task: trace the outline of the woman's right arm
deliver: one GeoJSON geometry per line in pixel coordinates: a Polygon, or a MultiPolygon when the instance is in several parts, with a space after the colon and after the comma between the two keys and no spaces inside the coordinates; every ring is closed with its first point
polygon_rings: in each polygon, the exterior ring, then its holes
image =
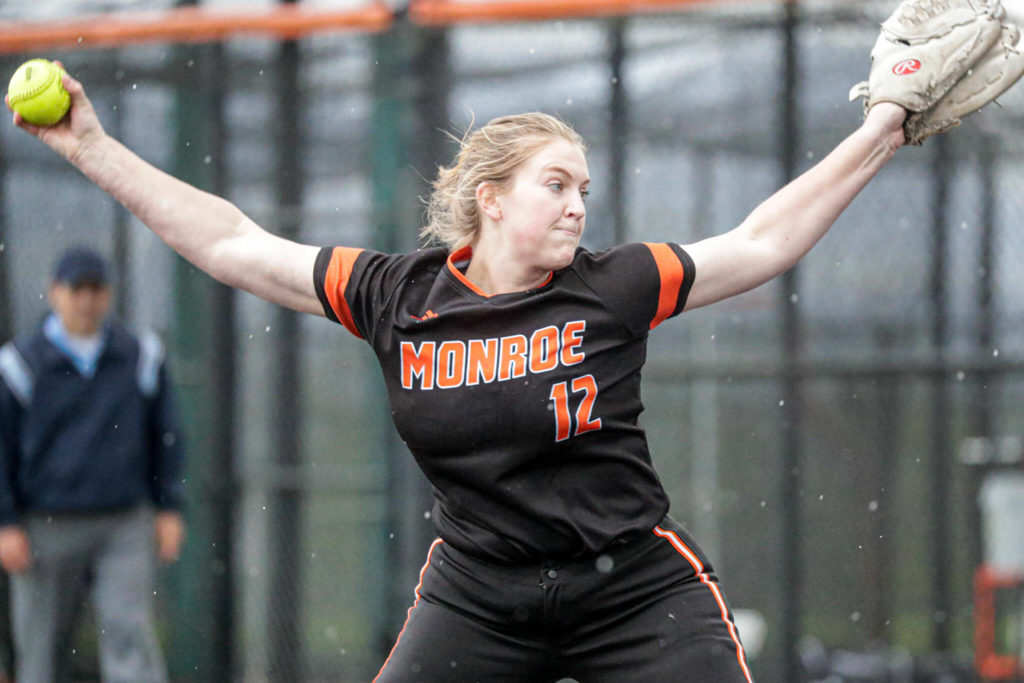
{"type": "Polygon", "coordinates": [[[262,229],[231,203],[177,179],[151,165],[105,133],[81,85],[69,76],[64,76],[64,84],[71,97],[70,113],[54,127],[32,126],[15,113],[14,123],[44,142],[120,203],[183,257],[222,283],[245,290],[267,300],[303,312],[324,315],[313,285],[313,265],[319,249],[280,238],[262,229]]]}

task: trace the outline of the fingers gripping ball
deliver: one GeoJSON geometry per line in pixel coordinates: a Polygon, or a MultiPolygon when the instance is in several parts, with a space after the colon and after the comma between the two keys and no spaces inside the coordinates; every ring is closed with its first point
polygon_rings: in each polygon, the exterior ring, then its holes
{"type": "Polygon", "coordinates": [[[10,108],[21,115],[28,122],[36,125],[49,126],[57,123],[63,118],[70,106],[70,97],[62,83],[63,69],[48,60],[42,59],[33,59],[22,64],[15,72],[10,81],[8,91],[8,100],[10,108]]]}

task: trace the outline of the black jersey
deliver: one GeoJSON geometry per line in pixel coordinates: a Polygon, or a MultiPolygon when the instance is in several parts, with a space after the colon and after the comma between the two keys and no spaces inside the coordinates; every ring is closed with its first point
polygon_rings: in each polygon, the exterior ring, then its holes
{"type": "Polygon", "coordinates": [[[573,557],[601,551],[617,540],[648,532],[666,515],[669,502],[652,464],[643,430],[637,424],[642,407],[640,385],[648,331],[682,310],[694,277],[693,261],[679,245],[632,243],[595,254],[579,248],[571,265],[553,273],[542,286],[528,291],[487,296],[462,274],[471,252],[468,247],[449,256],[444,249],[425,249],[401,256],[345,247],[323,248],[315,261],[314,284],[327,316],[370,344],[381,363],[396,427],[434,488],[436,503],[433,516],[439,535],[459,551],[507,563],[573,557]]]}

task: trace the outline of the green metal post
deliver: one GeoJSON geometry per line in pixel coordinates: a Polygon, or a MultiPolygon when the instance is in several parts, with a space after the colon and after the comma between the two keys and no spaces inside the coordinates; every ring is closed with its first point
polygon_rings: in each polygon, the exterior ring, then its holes
{"type": "MultiPolygon", "coordinates": [[[[398,251],[402,242],[402,222],[398,207],[405,188],[403,172],[408,166],[408,124],[410,103],[407,96],[408,80],[404,75],[410,62],[410,38],[413,30],[405,17],[399,17],[392,30],[374,37],[375,74],[373,80],[373,114],[371,118],[370,151],[373,198],[372,208],[373,248],[385,251],[398,251]]],[[[387,518],[380,537],[387,539],[382,565],[386,567],[383,619],[379,627],[381,656],[386,655],[400,627],[403,606],[408,600],[411,559],[410,543],[406,542],[409,515],[407,499],[408,483],[415,478],[414,464],[395,435],[391,421],[384,416],[377,426],[387,461],[387,518]]],[[[377,383],[373,387],[371,400],[382,406],[375,414],[390,416],[385,390],[377,383]]]]}
{"type": "MultiPolygon", "coordinates": [[[[169,344],[181,408],[186,427],[186,519],[189,535],[180,560],[171,571],[175,609],[168,661],[173,679],[195,681],[231,680],[233,629],[232,575],[233,465],[234,314],[230,293],[192,265],[180,259],[176,262],[174,291],[175,325],[169,344]]],[[[222,54],[217,46],[179,47],[175,119],[176,127],[172,174],[185,181],[218,194],[224,194],[221,105],[222,89],[208,80],[221,73],[222,54]]]]}
{"type": "Polygon", "coordinates": [[[628,55],[626,40],[629,21],[627,17],[615,17],[608,24],[610,51],[608,58],[609,68],[612,75],[609,98],[609,126],[610,168],[609,198],[613,223],[610,235],[605,236],[611,242],[599,245],[605,248],[626,242],[630,233],[626,208],[626,198],[628,143],[631,135],[629,101],[625,77],[624,64],[628,55]]]}
{"type": "MultiPolygon", "coordinates": [[[[803,568],[802,545],[802,479],[801,462],[803,415],[803,399],[798,368],[802,344],[801,335],[801,312],[798,304],[799,266],[783,273],[778,304],[782,312],[783,361],[784,373],[782,378],[783,422],[781,429],[782,473],[780,496],[783,505],[782,524],[782,580],[783,608],[780,617],[780,628],[784,651],[783,668],[785,680],[797,683],[802,677],[798,648],[802,630],[802,578],[803,568]]],[[[787,183],[796,176],[800,133],[798,117],[799,89],[799,64],[798,31],[800,22],[798,0],[789,0],[785,5],[781,28],[783,41],[780,110],[782,133],[779,152],[783,183],[787,183]]]]}
{"type": "MultiPolygon", "coordinates": [[[[423,211],[419,198],[430,190],[423,178],[430,178],[444,153],[442,131],[448,126],[447,106],[450,83],[447,33],[442,29],[415,28],[404,14],[399,14],[391,30],[374,38],[375,73],[373,81],[374,105],[370,135],[373,197],[373,247],[387,252],[415,250],[423,211]]],[[[409,596],[433,533],[431,524],[424,515],[432,506],[430,489],[389,419],[382,419],[379,426],[388,464],[388,512],[383,564],[388,567],[383,620],[379,627],[381,654],[388,653],[409,604],[409,596]]],[[[380,416],[391,415],[382,386],[377,385],[373,399],[381,404],[380,416]]]]}
{"type": "MultiPolygon", "coordinates": [[[[303,680],[305,663],[302,630],[303,522],[306,490],[277,483],[271,491],[268,515],[268,532],[271,548],[269,575],[270,598],[268,604],[272,612],[268,617],[268,676],[285,680],[303,680]]],[[[289,40],[280,44],[277,62],[278,75],[275,85],[277,105],[275,127],[276,151],[274,190],[279,218],[277,222],[281,236],[293,240],[300,239],[304,187],[302,149],[302,125],[303,93],[300,87],[302,56],[300,42],[289,40]]],[[[273,445],[271,458],[281,472],[297,472],[304,462],[301,422],[302,416],[299,355],[301,347],[299,313],[280,307],[274,316],[275,346],[272,376],[270,440],[273,445]]]]}

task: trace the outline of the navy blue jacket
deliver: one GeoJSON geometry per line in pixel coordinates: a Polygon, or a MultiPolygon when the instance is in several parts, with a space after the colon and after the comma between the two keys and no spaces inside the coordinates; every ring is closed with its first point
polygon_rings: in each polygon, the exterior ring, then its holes
{"type": "Polygon", "coordinates": [[[115,325],[106,325],[104,347],[92,377],[83,376],[67,356],[50,341],[40,327],[32,334],[19,337],[0,349],[0,525],[16,523],[22,512],[92,512],[125,509],[149,500],[160,509],[180,509],[182,487],[182,435],[164,363],[163,345],[151,331],[136,336],[115,325]]]}

